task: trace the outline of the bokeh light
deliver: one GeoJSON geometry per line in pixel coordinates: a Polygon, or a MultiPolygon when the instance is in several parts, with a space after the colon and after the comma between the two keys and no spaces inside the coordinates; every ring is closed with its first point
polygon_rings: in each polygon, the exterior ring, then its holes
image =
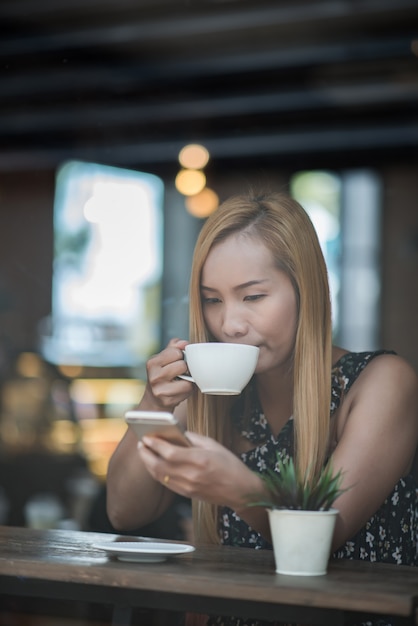
{"type": "Polygon", "coordinates": [[[189,144],[184,146],[180,152],[178,157],[179,161],[183,168],[192,169],[201,169],[205,167],[208,162],[209,158],[209,153],[207,149],[203,146],[198,144],[189,144]]]}
{"type": "Polygon", "coordinates": [[[217,209],[219,204],[219,199],[217,194],[212,189],[205,187],[200,193],[187,197],[185,201],[186,208],[193,216],[201,218],[207,217],[217,209]]]}
{"type": "Polygon", "coordinates": [[[199,170],[187,169],[183,169],[179,171],[176,177],[175,182],[176,189],[182,194],[188,196],[194,195],[199,193],[205,187],[206,181],[206,177],[204,173],[199,170]]]}
{"type": "Polygon", "coordinates": [[[36,353],[28,352],[22,352],[18,357],[16,363],[16,370],[19,376],[31,378],[36,378],[42,376],[44,372],[44,368],[43,361],[36,353]]]}

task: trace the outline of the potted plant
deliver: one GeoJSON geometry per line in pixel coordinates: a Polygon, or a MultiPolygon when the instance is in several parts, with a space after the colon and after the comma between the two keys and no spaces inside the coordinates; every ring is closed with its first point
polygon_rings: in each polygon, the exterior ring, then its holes
{"type": "Polygon", "coordinates": [[[265,499],[251,504],[255,506],[265,506],[268,512],[276,567],[276,572],[289,575],[322,575],[326,573],[331,550],[332,540],[338,511],[332,505],[338,496],[346,490],[341,488],[342,472],[334,474],[330,462],[323,468],[317,479],[312,482],[301,479],[298,475],[292,458],[285,462],[278,457],[277,471],[270,470],[261,476],[270,495],[265,499]]]}

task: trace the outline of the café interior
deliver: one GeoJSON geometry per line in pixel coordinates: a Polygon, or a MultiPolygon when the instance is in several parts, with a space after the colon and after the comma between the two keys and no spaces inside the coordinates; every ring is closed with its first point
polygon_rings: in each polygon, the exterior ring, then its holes
{"type": "MultiPolygon", "coordinates": [[[[258,187],[291,193],[306,208],[316,226],[327,261],[332,291],[335,342],[349,349],[395,349],[418,369],[418,8],[416,0],[110,0],[2,0],[0,10],[0,525],[112,531],[104,508],[107,460],[125,431],[124,412],[139,401],[144,388],[146,360],[172,337],[188,337],[188,282],[194,243],[205,218],[228,196],[258,187]]],[[[170,518],[142,533],[174,539],[188,536],[189,504],[181,501],[170,518]]]]}

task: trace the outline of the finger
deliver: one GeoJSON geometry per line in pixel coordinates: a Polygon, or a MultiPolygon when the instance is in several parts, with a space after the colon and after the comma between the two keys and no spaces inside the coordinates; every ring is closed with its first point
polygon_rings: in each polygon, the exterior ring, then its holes
{"type": "Polygon", "coordinates": [[[172,346],[180,349],[182,351],[189,342],[186,340],[181,339],[177,338],[174,338],[169,341],[168,346],[172,346]]]}
{"type": "Polygon", "coordinates": [[[189,497],[188,480],[180,473],[179,475],[178,465],[169,462],[165,460],[148,447],[143,445],[140,452],[141,457],[150,475],[155,481],[160,483],[164,487],[176,493],[185,497],[189,497]]]}
{"type": "Polygon", "coordinates": [[[181,453],[186,449],[185,447],[176,445],[169,442],[161,437],[155,437],[148,435],[142,438],[143,445],[159,457],[171,463],[180,463],[184,461],[184,454],[181,453]]]}
{"type": "Polygon", "coordinates": [[[167,486],[168,481],[163,479],[168,475],[170,475],[170,467],[168,463],[167,463],[149,447],[143,444],[139,450],[140,455],[143,462],[152,478],[156,481],[161,483],[167,486]]]}
{"type": "Polygon", "coordinates": [[[171,356],[174,349],[177,359],[184,360],[184,350],[189,341],[185,340],[176,338],[171,340],[168,344],[164,352],[169,352],[171,356]]]}
{"type": "Polygon", "coordinates": [[[167,348],[158,355],[150,359],[147,363],[147,376],[148,380],[153,387],[160,386],[160,393],[170,393],[170,390],[166,388],[161,388],[161,385],[173,382],[179,374],[184,374],[187,370],[187,366],[183,358],[183,351],[178,347],[172,346],[167,348]]]}
{"type": "Polygon", "coordinates": [[[147,363],[148,368],[156,367],[162,367],[168,364],[178,360],[183,360],[183,351],[184,347],[187,343],[187,341],[178,339],[172,339],[163,350],[158,353],[151,356],[147,363]]]}

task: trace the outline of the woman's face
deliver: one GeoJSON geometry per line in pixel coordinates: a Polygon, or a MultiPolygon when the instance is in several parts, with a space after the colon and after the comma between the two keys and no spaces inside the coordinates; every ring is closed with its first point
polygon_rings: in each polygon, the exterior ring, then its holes
{"type": "Polygon", "coordinates": [[[212,248],[203,266],[201,281],[201,294],[204,319],[208,329],[218,342],[246,343],[260,347],[260,354],[256,372],[261,373],[277,367],[287,366],[293,354],[297,320],[297,306],[295,293],[291,282],[286,273],[276,268],[272,254],[261,240],[237,233],[229,237],[212,248]]]}

